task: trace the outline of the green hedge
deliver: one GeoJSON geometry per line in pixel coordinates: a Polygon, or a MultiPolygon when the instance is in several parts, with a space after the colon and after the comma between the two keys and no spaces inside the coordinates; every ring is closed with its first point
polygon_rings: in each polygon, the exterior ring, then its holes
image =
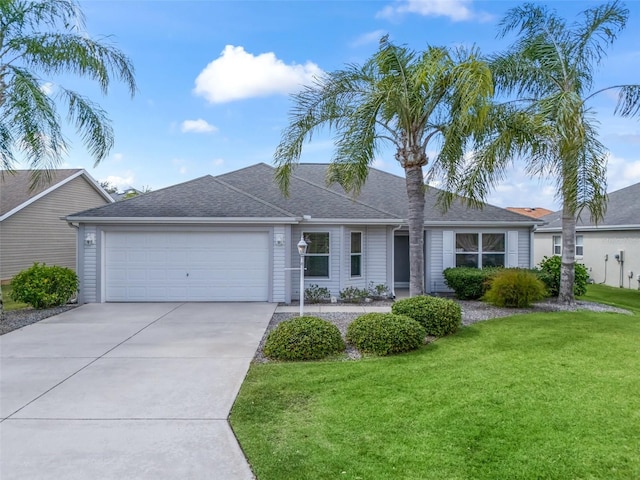
{"type": "Polygon", "coordinates": [[[12,289],[11,298],[16,301],[26,303],[37,309],[51,308],[66,304],[78,290],[79,282],[76,274],[71,269],[58,266],[49,266],[35,262],[33,266],[20,272],[13,278],[11,283],[12,289]]]}
{"type": "Polygon", "coordinates": [[[461,326],[462,316],[461,308],[455,301],[438,297],[426,296],[417,296],[394,302],[392,306],[392,313],[400,315],[405,315],[417,321],[425,328],[427,335],[441,337],[455,332],[461,326]]]}
{"type": "MultiPolygon", "coordinates": [[[[561,272],[561,257],[557,256],[547,257],[545,256],[538,266],[539,270],[538,276],[545,284],[547,288],[549,296],[556,297],[559,295],[561,272]]],[[[589,277],[589,273],[587,269],[583,264],[575,263],[574,296],[581,296],[586,294],[588,281],[589,277]]]]}
{"type": "Polygon", "coordinates": [[[423,344],[426,334],[425,329],[417,322],[409,317],[387,313],[369,313],[359,317],[350,324],[347,330],[347,340],[363,353],[372,353],[378,355],[387,355],[405,352],[417,349],[423,344]]]}
{"type": "Polygon", "coordinates": [[[283,322],[270,332],[265,342],[264,353],[269,358],[280,360],[314,360],[319,359],[342,352],[345,348],[345,344],[337,327],[328,321],[312,316],[301,316],[283,322]]]}
{"type": "Polygon", "coordinates": [[[448,268],[443,271],[446,285],[454,291],[457,298],[464,300],[473,300],[480,299],[486,292],[490,286],[491,280],[500,269],[498,268],[486,268],[482,269],[466,267],[456,267],[454,268],[448,268]]]}

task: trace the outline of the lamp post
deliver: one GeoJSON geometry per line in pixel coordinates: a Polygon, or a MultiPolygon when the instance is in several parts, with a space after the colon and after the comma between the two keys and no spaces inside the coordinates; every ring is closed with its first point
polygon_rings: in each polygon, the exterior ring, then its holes
{"type": "Polygon", "coordinates": [[[303,316],[304,302],[304,257],[306,253],[308,245],[305,241],[301,233],[301,238],[297,245],[299,256],[300,254],[300,316],[303,316]]]}

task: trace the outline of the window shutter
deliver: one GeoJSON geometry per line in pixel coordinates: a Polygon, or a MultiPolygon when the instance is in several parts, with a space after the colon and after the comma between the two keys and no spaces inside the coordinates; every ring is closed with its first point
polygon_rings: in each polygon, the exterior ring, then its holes
{"type": "Polygon", "coordinates": [[[514,268],[519,266],[518,259],[518,231],[509,231],[507,237],[507,261],[506,266],[510,268],[514,268]]]}
{"type": "Polygon", "coordinates": [[[443,269],[455,267],[454,248],[454,231],[443,231],[443,269]]]}

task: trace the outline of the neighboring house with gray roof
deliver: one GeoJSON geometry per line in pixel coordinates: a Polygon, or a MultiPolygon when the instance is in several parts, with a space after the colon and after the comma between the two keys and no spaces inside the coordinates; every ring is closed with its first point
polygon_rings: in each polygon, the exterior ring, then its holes
{"type": "Polygon", "coordinates": [[[36,262],[72,268],[76,268],[76,232],[64,221],[64,217],[75,211],[102,206],[113,201],[107,192],[103,190],[84,169],[60,169],[52,171],[49,179],[32,187],[33,170],[18,170],[12,173],[2,171],[0,177],[0,281],[7,282],[16,274],[36,262]]]}
{"type": "MultiPolygon", "coordinates": [[[[339,185],[325,185],[326,164],[300,164],[291,179],[289,196],[283,196],[274,180],[274,169],[266,164],[258,164],[219,176],[206,176],[130,199],[68,216],[67,220],[78,228],[79,268],[81,283],[80,302],[131,301],[255,301],[288,302],[299,297],[299,258],[296,246],[302,235],[309,244],[306,259],[305,286],[316,285],[328,288],[334,297],[347,287],[367,288],[371,284],[386,284],[391,290],[408,287],[408,246],[406,184],[403,178],[373,168],[359,196],[353,200],[339,185]]],[[[429,292],[447,291],[442,275],[444,268],[457,265],[501,265],[530,267],[532,262],[533,229],[540,221],[489,205],[480,210],[471,210],[456,202],[444,215],[436,205],[437,189],[428,188],[425,194],[425,285],[429,292]]]]}
{"type": "MultiPolygon", "coordinates": [[[[576,260],[587,267],[594,282],[617,287],[640,288],[640,211],[640,182],[609,194],[605,216],[598,224],[592,223],[588,209],[582,212],[576,226],[576,260]]],[[[544,256],[562,255],[561,210],[541,218],[548,223],[535,231],[535,262],[539,263],[544,256]]]]}

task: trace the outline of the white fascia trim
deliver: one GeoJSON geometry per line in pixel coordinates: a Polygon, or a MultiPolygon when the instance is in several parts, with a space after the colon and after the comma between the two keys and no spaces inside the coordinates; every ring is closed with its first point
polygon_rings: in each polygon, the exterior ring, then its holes
{"type": "Polygon", "coordinates": [[[485,228],[496,227],[509,227],[530,228],[542,224],[538,222],[506,222],[484,221],[450,221],[446,222],[424,222],[425,227],[481,227],[485,228]]]}
{"type": "Polygon", "coordinates": [[[23,209],[57,189],[65,184],[78,177],[84,174],[84,170],[80,170],[74,174],[55,184],[38,194],[1,216],[0,217],[0,221],[3,221],[18,212],[23,209]]]}
{"type": "Polygon", "coordinates": [[[297,219],[289,217],[280,218],[276,217],[264,218],[228,217],[108,217],[104,218],[98,217],[85,217],[69,216],[64,218],[67,222],[97,224],[142,224],[146,225],[151,224],[246,224],[293,224],[298,223],[297,219]]]}
{"type": "MultiPolygon", "coordinates": [[[[640,230],[640,225],[628,224],[630,225],[617,225],[595,226],[576,226],[576,232],[584,232],[607,231],[625,231],[640,230]]],[[[535,233],[556,233],[562,231],[562,227],[555,227],[551,228],[538,228],[535,233]]]]}
{"type": "Polygon", "coordinates": [[[313,217],[310,219],[299,218],[298,219],[299,223],[310,224],[328,224],[351,225],[396,225],[399,223],[407,223],[400,219],[370,219],[338,218],[319,218],[313,217]]]}
{"type": "Polygon", "coordinates": [[[83,170],[83,174],[86,178],[98,192],[102,196],[110,203],[115,203],[116,201],[86,170],[83,170]]]}

